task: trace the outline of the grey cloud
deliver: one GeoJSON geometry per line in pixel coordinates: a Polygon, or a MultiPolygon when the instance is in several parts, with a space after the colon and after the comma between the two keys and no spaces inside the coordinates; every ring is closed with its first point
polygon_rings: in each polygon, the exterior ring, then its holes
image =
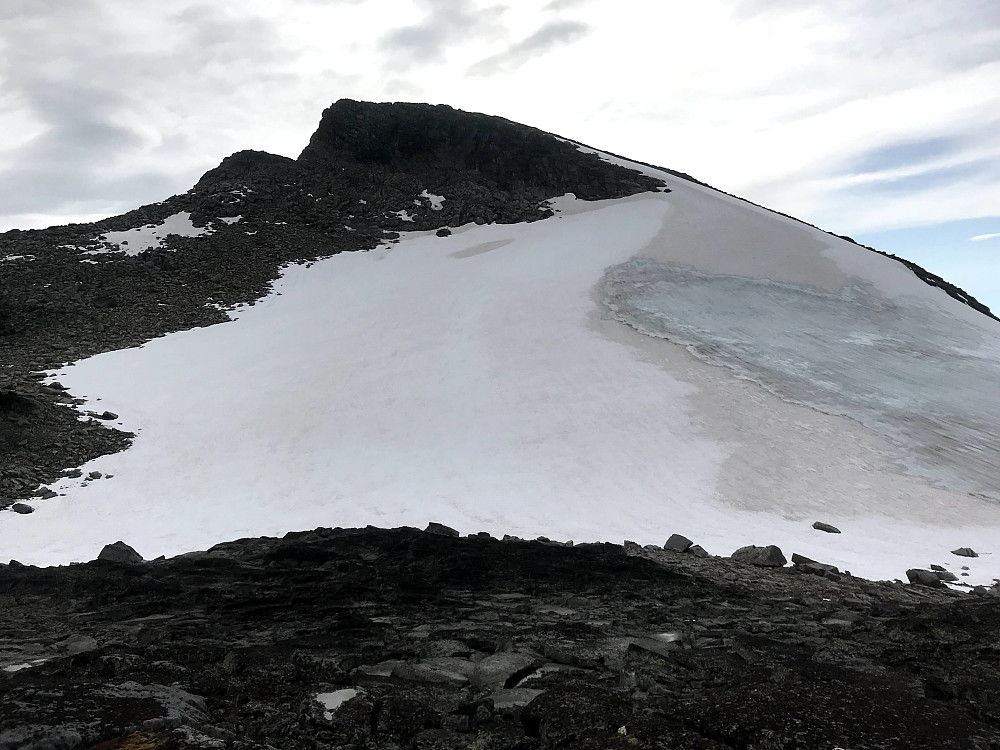
{"type": "Polygon", "coordinates": [[[552,0],[542,9],[546,11],[552,11],[556,12],[581,7],[591,2],[591,0],[552,0]]]}
{"type": "MultiPolygon", "coordinates": [[[[109,14],[110,4],[83,0],[75,3],[7,0],[0,12],[0,45],[5,53],[0,63],[5,95],[40,125],[39,133],[15,152],[8,152],[0,180],[0,193],[5,196],[3,211],[9,214],[86,213],[128,209],[187,189],[198,174],[183,174],[176,162],[194,151],[183,137],[172,137],[155,131],[157,122],[177,120],[169,115],[178,101],[210,97],[214,90],[223,90],[240,105],[253,95],[239,96],[242,87],[273,76],[273,61],[290,52],[276,48],[273,31],[260,18],[229,18],[214,8],[191,7],[164,20],[160,15],[154,31],[169,42],[140,47],[134,42],[153,31],[139,21],[144,0],[137,0],[136,24],[130,29],[109,14]],[[136,175],[136,162],[140,159],[148,167],[136,175]]],[[[234,116],[253,117],[251,108],[234,116]]]]}
{"type": "Polygon", "coordinates": [[[410,64],[432,62],[443,58],[449,44],[468,37],[494,33],[506,6],[494,6],[480,10],[469,10],[450,0],[424,0],[429,12],[420,24],[397,28],[386,34],[380,41],[380,48],[389,55],[388,68],[401,69],[410,64]]]}
{"type": "Polygon", "coordinates": [[[519,67],[533,58],[546,54],[556,47],[571,44],[586,36],[592,30],[589,25],[579,21],[566,20],[549,22],[527,38],[513,45],[503,52],[483,59],[467,70],[468,75],[487,76],[519,67]]]}
{"type": "Polygon", "coordinates": [[[1000,4],[993,0],[881,0],[877,4],[865,0],[729,0],[736,19],[786,15],[790,12],[807,12],[820,18],[819,23],[834,23],[849,33],[845,36],[835,34],[830,44],[831,52],[843,56],[880,57],[887,61],[912,58],[924,65],[963,70],[996,60],[1000,36],[1000,4]]]}

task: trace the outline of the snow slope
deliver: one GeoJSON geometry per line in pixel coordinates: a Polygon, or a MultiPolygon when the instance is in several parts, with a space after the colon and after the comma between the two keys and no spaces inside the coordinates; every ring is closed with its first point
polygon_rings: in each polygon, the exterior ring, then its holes
{"type": "Polygon", "coordinates": [[[1000,505],[996,474],[1000,392],[1000,326],[919,281],[901,264],[709,189],[668,177],[673,192],[593,203],[560,198],[556,218],[529,224],[460,227],[448,238],[415,232],[394,245],[290,268],[263,303],[234,312],[232,323],[184,332],[77,363],[54,375],[92,408],[113,410],[138,436],[132,449],[84,466],[115,476],[94,481],[67,480],[31,515],[0,514],[0,551],[23,562],[47,564],[90,559],[108,542],[123,538],[147,557],[201,548],[222,540],[320,526],[425,524],[434,519],[468,532],[660,543],[672,532],[684,533],[719,555],[746,544],[775,544],[871,578],[893,578],[933,562],[970,569],[966,582],[981,583],[1000,575],[1000,553],[965,560],[947,554],[959,545],[999,553],[1000,505]],[[838,525],[845,533],[831,536],[809,528],[816,519],[838,525]]]}

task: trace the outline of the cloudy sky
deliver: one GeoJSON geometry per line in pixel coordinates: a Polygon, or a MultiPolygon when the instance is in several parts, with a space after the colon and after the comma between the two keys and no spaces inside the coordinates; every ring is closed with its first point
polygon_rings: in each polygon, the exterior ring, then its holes
{"type": "Polygon", "coordinates": [[[0,231],[103,217],[188,189],[203,172],[235,150],[251,147],[295,157],[306,143],[324,107],[339,98],[427,101],[506,117],[636,159],[688,172],[714,186],[923,263],[1000,309],[1000,2],[992,0],[308,0],[1,0],[0,19],[0,231]]]}

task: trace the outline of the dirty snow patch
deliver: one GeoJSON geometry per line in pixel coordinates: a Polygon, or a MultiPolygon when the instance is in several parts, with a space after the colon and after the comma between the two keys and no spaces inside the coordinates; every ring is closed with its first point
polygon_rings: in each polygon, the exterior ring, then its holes
{"type": "Polygon", "coordinates": [[[331,720],[335,711],[340,708],[343,704],[355,697],[359,692],[355,689],[343,689],[332,692],[317,694],[314,699],[325,707],[325,719],[331,720]]]}
{"type": "Polygon", "coordinates": [[[127,256],[135,256],[150,249],[160,247],[163,240],[170,235],[176,235],[184,237],[199,237],[210,233],[209,228],[193,226],[189,212],[180,212],[166,218],[161,224],[146,226],[128,230],[111,232],[102,235],[107,242],[117,246],[117,251],[124,251],[127,256]]]}
{"type": "Polygon", "coordinates": [[[425,189],[418,195],[421,197],[426,199],[430,202],[432,210],[438,211],[443,209],[442,208],[443,201],[447,199],[440,195],[436,195],[431,193],[425,189]]]}

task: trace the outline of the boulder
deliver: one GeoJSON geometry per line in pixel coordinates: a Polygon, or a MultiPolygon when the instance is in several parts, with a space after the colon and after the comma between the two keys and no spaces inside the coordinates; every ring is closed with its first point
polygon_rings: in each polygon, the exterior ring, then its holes
{"type": "Polygon", "coordinates": [[[458,531],[445,525],[435,522],[429,522],[424,532],[442,536],[455,537],[461,536],[458,531]]]}
{"type": "Polygon", "coordinates": [[[761,547],[750,545],[737,550],[730,556],[733,560],[762,567],[783,567],[787,561],[779,547],[772,545],[761,547]]]}
{"type": "Polygon", "coordinates": [[[944,584],[935,572],[927,570],[917,569],[911,569],[906,571],[907,578],[911,584],[925,586],[933,588],[937,588],[944,587],[944,584]]]}
{"type": "Polygon", "coordinates": [[[119,417],[119,415],[113,412],[105,411],[96,417],[101,420],[110,421],[117,420],[119,417]]]}
{"type": "Polygon", "coordinates": [[[65,649],[70,656],[91,652],[97,650],[98,646],[97,642],[93,637],[77,634],[69,637],[59,644],[65,649]]]}
{"type": "Polygon", "coordinates": [[[963,547],[951,551],[951,554],[964,557],[975,558],[979,556],[977,552],[972,549],[968,547],[963,547]]]}
{"type": "Polygon", "coordinates": [[[936,564],[932,564],[929,566],[930,570],[938,572],[942,572],[946,571],[946,568],[942,566],[936,564]]]}
{"type": "Polygon", "coordinates": [[[18,502],[10,506],[10,509],[14,512],[21,514],[29,514],[34,512],[34,508],[27,504],[18,502]]]}
{"type": "Polygon", "coordinates": [[[699,558],[708,558],[710,555],[704,548],[699,545],[695,544],[688,548],[686,552],[689,554],[699,558]]]}
{"type": "Polygon", "coordinates": [[[954,573],[947,571],[933,571],[939,579],[943,581],[950,582],[958,581],[960,579],[954,573]]]}
{"type": "Polygon", "coordinates": [[[813,522],[812,528],[818,530],[828,533],[840,534],[841,532],[838,528],[829,524],[819,521],[813,522]]]}
{"type": "Polygon", "coordinates": [[[116,543],[106,545],[98,556],[98,560],[120,563],[136,563],[143,562],[143,558],[138,552],[128,545],[121,541],[114,542],[116,543]]]}
{"type": "Polygon", "coordinates": [[[666,542],[663,548],[666,550],[678,552],[685,552],[693,545],[693,541],[679,534],[672,534],[666,542]]]}

